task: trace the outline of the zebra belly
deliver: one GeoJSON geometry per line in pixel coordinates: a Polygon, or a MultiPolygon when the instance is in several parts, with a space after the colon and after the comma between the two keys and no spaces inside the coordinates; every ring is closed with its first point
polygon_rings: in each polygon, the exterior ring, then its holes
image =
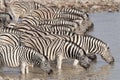
{"type": "Polygon", "coordinates": [[[7,67],[19,67],[20,63],[19,59],[18,58],[16,59],[15,57],[11,57],[7,58],[8,57],[4,58],[3,65],[7,67]]]}

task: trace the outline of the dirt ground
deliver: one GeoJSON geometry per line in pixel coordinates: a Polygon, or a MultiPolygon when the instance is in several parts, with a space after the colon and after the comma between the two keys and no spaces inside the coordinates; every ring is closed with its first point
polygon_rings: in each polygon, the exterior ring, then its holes
{"type": "Polygon", "coordinates": [[[58,0],[56,1],[54,0],[50,2],[47,2],[47,5],[61,7],[68,7],[75,8],[88,12],[92,13],[99,12],[104,12],[102,11],[111,12],[119,12],[120,10],[120,0],[115,0],[117,1],[113,0],[72,0],[74,1],[70,0],[58,0]]]}
{"type": "MultiPolygon", "coordinates": [[[[88,12],[92,13],[99,12],[107,11],[108,12],[119,12],[120,10],[120,0],[35,0],[34,1],[39,2],[46,5],[50,6],[61,7],[66,7],[75,8],[88,12]]],[[[32,1],[34,0],[26,0],[27,1],[32,1]]],[[[0,11],[4,10],[0,8],[0,11]]],[[[16,0],[11,0],[14,1],[18,1],[16,0]]],[[[8,0],[5,1],[7,2],[8,0]]],[[[1,0],[0,1],[1,3],[1,0]]]]}

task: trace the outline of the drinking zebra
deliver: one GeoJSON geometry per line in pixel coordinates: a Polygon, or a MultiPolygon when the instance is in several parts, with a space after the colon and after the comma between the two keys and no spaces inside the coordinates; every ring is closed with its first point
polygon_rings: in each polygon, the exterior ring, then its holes
{"type": "Polygon", "coordinates": [[[34,65],[34,66],[38,67],[43,70],[47,72],[49,74],[51,74],[53,72],[47,58],[43,56],[39,51],[39,53],[33,49],[32,48],[28,48],[23,46],[17,46],[5,45],[1,44],[0,47],[0,60],[1,66],[14,67],[19,67],[21,68],[21,72],[22,74],[26,74],[29,73],[29,69],[28,68],[30,64],[34,65]]]}
{"type": "Polygon", "coordinates": [[[61,38],[62,39],[58,38],[54,39],[55,40],[50,41],[50,39],[48,39],[42,38],[45,40],[41,40],[43,39],[39,37],[31,37],[33,38],[29,37],[28,38],[24,37],[22,41],[24,42],[21,42],[25,45],[24,46],[30,47],[36,49],[38,51],[42,51],[41,53],[47,57],[50,61],[58,59],[57,60],[57,65],[58,69],[61,69],[62,61],[62,59],[66,59],[70,58],[79,60],[80,65],[85,68],[87,69],[89,66],[89,60],[87,56],[86,55],[85,51],[80,47],[70,41],[65,40],[61,38]]]}
{"type": "MultiPolygon", "coordinates": [[[[83,35],[77,34],[73,32],[69,31],[53,31],[52,33],[52,31],[48,33],[53,34],[59,36],[68,40],[74,43],[80,47],[84,49],[88,57],[92,60],[94,60],[96,57],[95,53],[96,55],[96,53],[100,55],[107,63],[112,64],[114,61],[114,59],[110,52],[109,48],[107,44],[101,40],[95,37],[88,35],[83,35]]],[[[74,64],[75,66],[77,64],[77,60],[74,64]]]]}

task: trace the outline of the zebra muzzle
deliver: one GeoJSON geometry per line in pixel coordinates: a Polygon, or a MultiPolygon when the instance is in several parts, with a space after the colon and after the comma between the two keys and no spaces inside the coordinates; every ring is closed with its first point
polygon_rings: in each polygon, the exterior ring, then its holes
{"type": "Polygon", "coordinates": [[[51,68],[50,71],[49,70],[48,75],[52,74],[53,72],[53,70],[51,68]]]}

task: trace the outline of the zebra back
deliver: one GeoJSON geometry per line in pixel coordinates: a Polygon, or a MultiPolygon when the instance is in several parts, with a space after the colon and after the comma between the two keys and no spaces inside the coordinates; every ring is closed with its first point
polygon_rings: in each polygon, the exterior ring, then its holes
{"type": "Polygon", "coordinates": [[[0,35],[0,43],[4,44],[15,45],[13,46],[20,45],[20,38],[17,36],[13,34],[5,33],[1,34],[0,35]]]}
{"type": "Polygon", "coordinates": [[[22,35],[23,33],[23,32],[13,28],[5,27],[7,28],[0,28],[0,34],[5,33],[9,33],[18,35],[22,35]]]}
{"type": "Polygon", "coordinates": [[[43,52],[46,50],[44,50],[46,47],[47,46],[53,41],[49,38],[41,37],[28,37],[24,36],[26,37],[22,37],[21,42],[23,45],[34,49],[39,52],[45,53],[43,52]]]}
{"type": "Polygon", "coordinates": [[[39,21],[39,25],[46,25],[44,24],[49,25],[65,25],[73,27],[78,27],[79,25],[79,24],[73,21],[69,21],[61,19],[60,20],[56,19],[52,20],[53,19],[49,19],[47,20],[41,20],[39,21]]]}

